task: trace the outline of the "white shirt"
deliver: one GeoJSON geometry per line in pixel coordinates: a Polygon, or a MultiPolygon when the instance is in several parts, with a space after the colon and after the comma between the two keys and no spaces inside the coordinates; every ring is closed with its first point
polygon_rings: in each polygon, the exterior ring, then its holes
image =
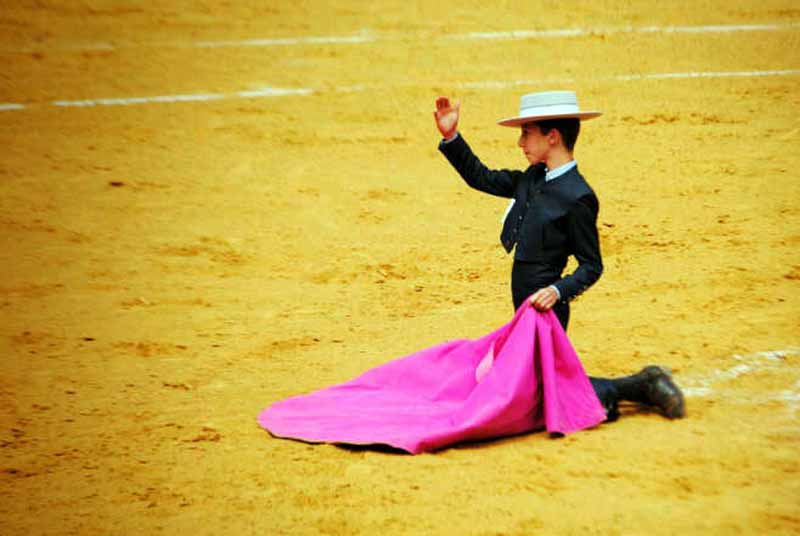
{"type": "Polygon", "coordinates": [[[552,170],[547,170],[545,177],[545,181],[548,182],[557,178],[561,176],[570,170],[577,166],[576,160],[572,160],[552,170]]]}

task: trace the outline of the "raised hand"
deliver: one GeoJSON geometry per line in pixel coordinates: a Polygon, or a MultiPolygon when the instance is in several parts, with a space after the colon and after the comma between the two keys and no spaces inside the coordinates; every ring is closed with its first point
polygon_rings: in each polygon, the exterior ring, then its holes
{"type": "Polygon", "coordinates": [[[456,100],[452,106],[447,97],[439,97],[436,101],[436,109],[434,115],[437,126],[444,139],[451,139],[456,133],[458,124],[460,103],[456,100]]]}

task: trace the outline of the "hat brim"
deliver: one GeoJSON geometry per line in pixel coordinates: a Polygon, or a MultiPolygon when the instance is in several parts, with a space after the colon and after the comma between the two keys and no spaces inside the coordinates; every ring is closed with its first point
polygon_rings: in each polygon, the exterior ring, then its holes
{"type": "Polygon", "coordinates": [[[589,120],[600,116],[603,112],[595,111],[588,111],[582,112],[560,114],[532,115],[528,116],[520,116],[501,120],[497,122],[499,126],[514,127],[520,126],[527,123],[551,119],[572,118],[576,118],[582,120],[589,120]]]}

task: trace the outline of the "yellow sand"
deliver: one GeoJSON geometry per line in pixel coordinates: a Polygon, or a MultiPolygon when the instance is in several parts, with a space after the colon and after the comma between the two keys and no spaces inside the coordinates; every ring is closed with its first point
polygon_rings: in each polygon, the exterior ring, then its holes
{"type": "Polygon", "coordinates": [[[800,69],[800,9],[790,0],[630,2],[427,2],[192,2],[10,1],[0,9],[0,103],[22,103],[26,109],[0,111],[0,227],[3,239],[0,290],[0,534],[787,534],[800,532],[800,309],[800,153],[800,75],[635,79],[614,78],[636,74],[800,69]],[[598,284],[574,304],[570,336],[590,374],[620,376],[653,362],[672,366],[679,384],[692,388],[686,420],[674,422],[632,407],[620,421],[562,439],[533,434],[415,456],[273,439],[255,424],[257,412],[276,400],[349,379],[370,367],[444,340],[482,335],[510,319],[509,261],[497,239],[505,201],[468,190],[439,153],[431,111],[437,94],[462,100],[462,131],[484,161],[496,167],[525,167],[514,130],[494,126],[494,120],[514,114],[521,92],[567,87],[577,90],[582,104],[607,114],[584,125],[576,157],[601,200],[600,228],[606,271],[598,284]],[[249,91],[267,86],[314,89],[311,95],[87,107],[56,107],[51,101],[249,91]],[[313,36],[373,36],[368,42],[199,47],[196,42],[313,36]],[[608,28],[778,23],[779,28],[716,33],[620,32],[608,28]],[[585,35],[518,39],[447,39],[468,32],[593,28],[585,35]],[[753,353],[789,349],[782,359],[753,353]],[[485,88],[467,83],[506,82],[485,88]]]}

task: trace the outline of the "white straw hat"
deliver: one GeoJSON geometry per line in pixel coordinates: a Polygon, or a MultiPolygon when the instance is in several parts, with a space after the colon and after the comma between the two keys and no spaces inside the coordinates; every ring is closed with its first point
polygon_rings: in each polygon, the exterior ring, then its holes
{"type": "Polygon", "coordinates": [[[603,112],[595,111],[581,111],[578,106],[576,94],[572,91],[547,91],[523,95],[520,99],[520,110],[518,116],[498,121],[501,126],[515,127],[530,122],[548,119],[565,118],[575,118],[586,120],[600,116],[603,112]]]}

